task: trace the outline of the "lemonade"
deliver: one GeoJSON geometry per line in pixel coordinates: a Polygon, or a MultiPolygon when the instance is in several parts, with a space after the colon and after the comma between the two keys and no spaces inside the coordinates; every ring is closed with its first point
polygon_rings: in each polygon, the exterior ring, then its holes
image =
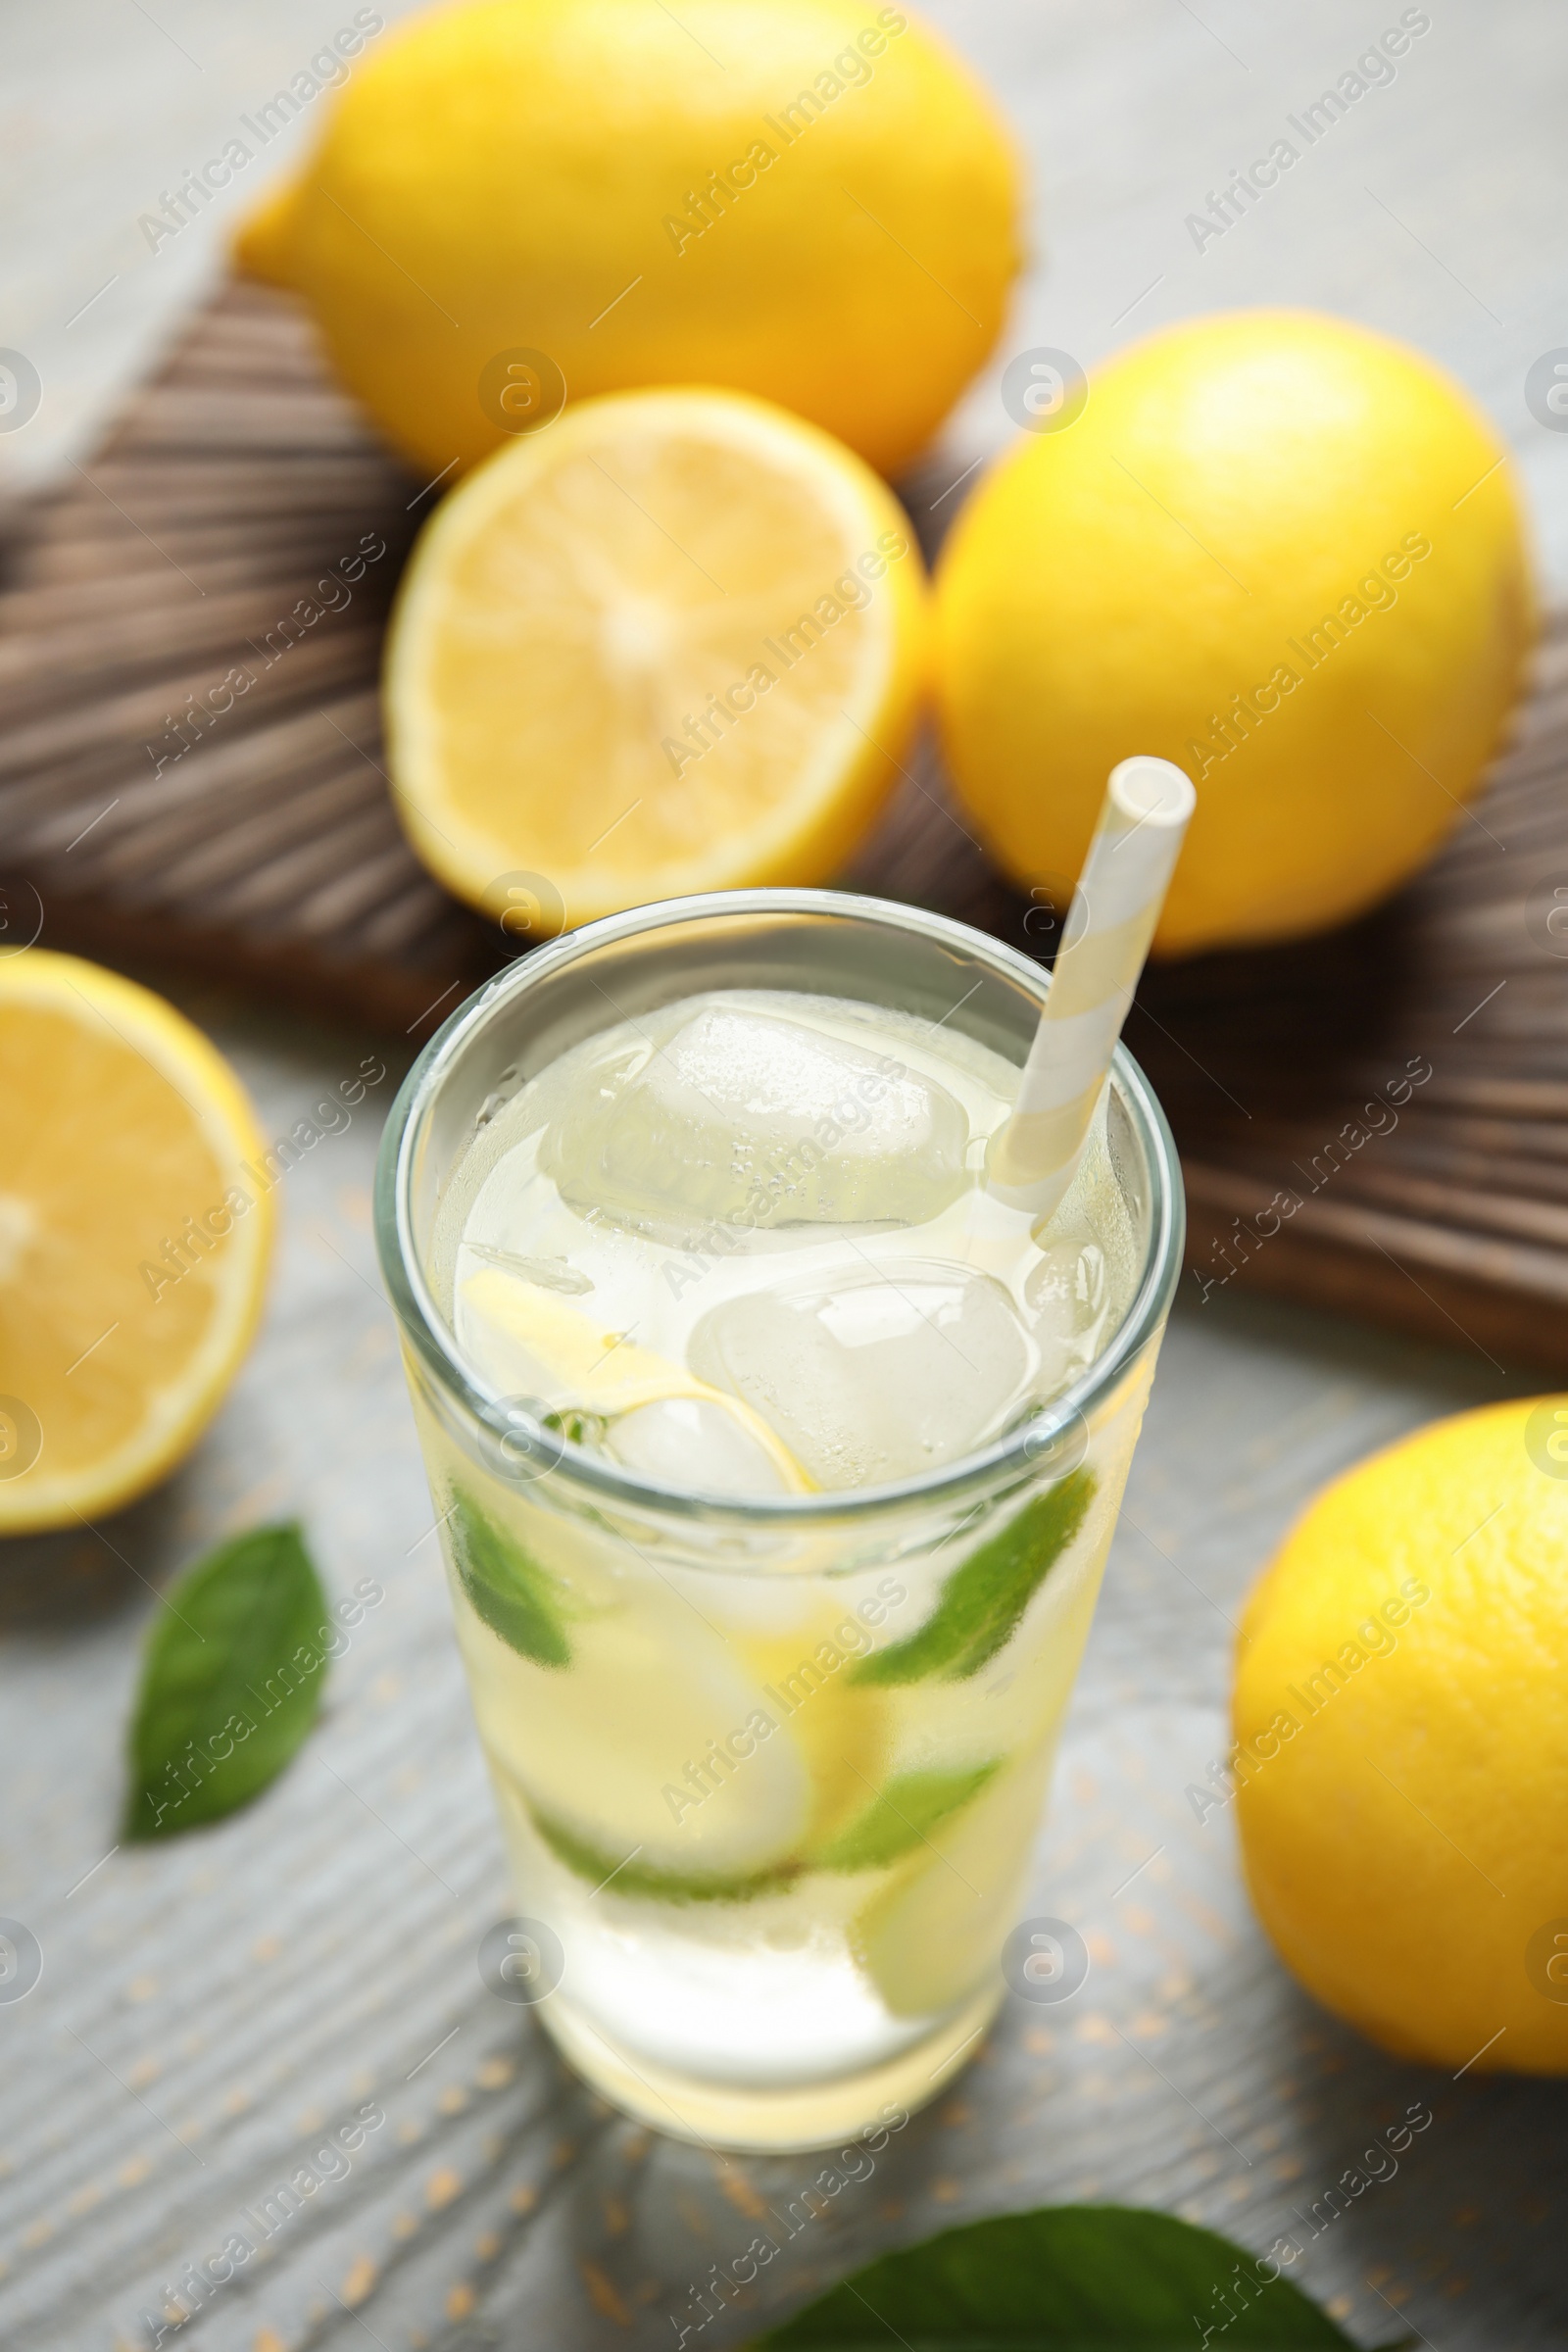
{"type": "Polygon", "coordinates": [[[595,925],[515,968],[414,1080],[400,1152],[428,1317],[477,1412],[412,1348],[411,1371],[475,1712],[500,1802],[523,1913],[549,1929],[564,1956],[560,1983],[539,2012],[579,2067],[621,2104],[669,2129],[739,2145],[809,2144],[926,2095],[962,2059],[1003,1991],[997,1953],[1013,1924],[1062,1710],[1082,1649],[1163,1316],[1148,1266],[1160,1186],[1152,1141],[1119,1086],[1106,1093],[1070,1193],[1041,1233],[983,1185],[987,1142],[1007,1115],[1032,1009],[1021,959],[907,910],[811,893],[739,893],[595,925]],[[682,956],[681,915],[703,932],[827,906],[848,931],[905,932],[872,994],[847,988],[817,924],[814,956],[779,986],[778,955],[682,956]],[[456,1076],[489,1026],[525,1040],[463,1118],[417,1152],[413,1099],[473,1098],[484,1073],[456,1076]],[[969,942],[986,956],[967,981],[949,954],[929,1010],[897,958],[930,954],[929,934],[969,942]],[[627,934],[643,953],[635,977],[592,974],[627,934]],[[1019,1002],[1010,1054],[995,1033],[1004,998],[1019,1002]],[[550,960],[576,1010],[551,1017],[550,960]]]}

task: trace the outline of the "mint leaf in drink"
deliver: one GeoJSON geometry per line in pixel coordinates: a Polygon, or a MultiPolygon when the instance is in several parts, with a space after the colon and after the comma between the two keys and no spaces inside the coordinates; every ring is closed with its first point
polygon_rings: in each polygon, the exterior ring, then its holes
{"type": "Polygon", "coordinates": [[[930,1831],[969,1802],[1000,1768],[998,1759],[962,1771],[919,1771],[897,1776],[848,1827],[811,1856],[815,1868],[846,1873],[881,1868],[924,1842],[930,1831]]]}
{"type": "Polygon", "coordinates": [[[1031,1499],[995,1537],[981,1545],[948,1577],[931,1617],[908,1638],[862,1657],[848,1671],[851,1682],[885,1685],[904,1684],[931,1677],[947,1680],[968,1679],[989,1662],[1009,1642],[1040,1585],[1078,1533],[1097,1488],[1093,1473],[1080,1469],[1031,1499]]]}
{"type": "Polygon", "coordinates": [[[641,1859],[641,1848],[616,1856],[533,1806],[529,1811],[538,1833],[557,1857],[597,1890],[603,1886],[622,1895],[670,1902],[746,1901],[785,1886],[800,1875],[801,1864],[790,1859],[754,1873],[729,1875],[680,1874],[660,1869],[641,1859]]]}
{"type": "Polygon", "coordinates": [[[450,1521],[454,1561],[464,1590],[478,1615],[511,1646],[547,1669],[564,1667],[570,1662],[571,1648],[561,1619],[558,1590],[550,1576],[511,1535],[503,1533],[469,1496],[455,1491],[450,1521]]]}
{"type": "Polygon", "coordinates": [[[1048,2208],[982,2221],[872,2262],[791,2320],[753,2341],[752,2352],[1175,2352],[1211,2342],[1229,2352],[1312,2352],[1312,2348],[1348,2348],[1352,2341],[1283,2275],[1281,2259],[1252,2256],[1229,2240],[1165,2214],[1122,2207],[1082,2205],[1048,2208]]]}
{"type": "Polygon", "coordinates": [[[276,1777],[303,1742],[318,1711],[332,1626],[323,1592],[296,1524],[260,1528],[220,1545],[171,1587],[147,1642],[129,1743],[130,1782],[122,1835],[127,1841],[163,1838],[222,1817],[251,1800],[276,1777]]]}

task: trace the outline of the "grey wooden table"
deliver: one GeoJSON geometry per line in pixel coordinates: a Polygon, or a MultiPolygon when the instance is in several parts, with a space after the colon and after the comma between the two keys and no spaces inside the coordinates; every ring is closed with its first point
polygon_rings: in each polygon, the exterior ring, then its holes
{"type": "MultiPolygon", "coordinates": [[[[527,2018],[483,1990],[474,1948],[510,1898],[454,1647],[390,1321],[373,1274],[368,1199],[378,1127],[398,1075],[395,1048],[185,993],[280,1134],[368,1053],[390,1064],[353,1121],[292,1170],[266,1330],[207,1443],[164,1492],[97,1532],[0,1547],[0,1912],[26,1923],[44,1954],[36,1988],[0,2012],[0,2341],[34,2352],[92,2352],[152,2341],[143,2318],[363,2106],[386,2118],[175,2336],[203,2352],[643,2345],[676,2342],[704,2278],[796,2200],[819,2159],[719,2160],[624,2123],[574,2082],[527,2018]],[[135,1655],[164,1580],[222,1533],[284,1513],[301,1516],[334,1593],[368,1574],[385,1589],[334,1671],[324,1720],[292,1771],[250,1812],[160,1850],[113,1850],[135,1655]]],[[[1475,1351],[1423,1349],[1310,1315],[1196,1295],[1173,1321],[1036,1864],[1036,1905],[1079,1924],[1095,1962],[1083,1993],[1057,2012],[1009,2005],[970,2072],[782,2246],[750,2303],[687,2339],[732,2344],[851,2266],[966,2217],[1068,2198],[1160,2205],[1267,2248],[1413,2099],[1435,2116],[1396,2173],[1311,2239],[1297,2275],[1368,2344],[1413,2329],[1442,2352],[1568,2342],[1560,2182],[1564,2092],[1553,2084],[1431,2074],[1388,2061],[1298,1995],[1250,1920],[1225,1812],[1200,1823],[1184,1792],[1219,1751],[1237,1604],[1284,1525],[1323,1478],[1404,1428],[1519,1387],[1475,1351]]],[[[1004,94],[1034,158],[1041,254],[1003,355],[953,424],[941,458],[954,476],[1005,437],[996,379],[1008,352],[1048,342],[1091,363],[1130,332],[1196,309],[1265,300],[1319,303],[1401,331],[1444,358],[1492,407],[1524,460],[1548,577],[1568,583],[1568,443],[1532,420],[1521,391],[1529,363],[1568,337],[1560,149],[1568,30],[1542,0],[1484,10],[1434,0],[1431,28],[1257,213],[1198,252],[1184,217],[1398,17],[1334,1],[1287,19],[1265,0],[948,1],[934,12],[1004,94]]],[[[62,0],[46,16],[12,4],[4,167],[14,209],[0,342],[31,352],[46,387],[39,417],[0,445],[13,487],[67,462],[211,266],[217,223],[193,224],[184,253],[135,254],[135,212],[344,13],[316,3],[62,0]]]]}

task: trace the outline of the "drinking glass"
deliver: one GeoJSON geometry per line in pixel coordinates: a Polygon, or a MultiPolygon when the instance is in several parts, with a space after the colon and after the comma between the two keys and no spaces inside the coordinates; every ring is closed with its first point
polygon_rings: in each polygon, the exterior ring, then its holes
{"type": "Polygon", "coordinates": [[[494,1115],[535,1074],[587,1037],[710,990],[800,991],[938,1021],[1021,1066],[1050,982],[1040,967],[999,941],[922,909],[835,892],[768,889],[668,901],[599,921],[539,948],[477,991],[424,1049],[392,1109],[377,1170],[376,1228],[446,1559],[460,1643],[513,1866],[519,1917],[508,1925],[496,1986],[529,1998],[572,2065],[617,2106],[661,2130],[750,2150],[818,2147],[929,2099],[972,2051],[1005,1989],[999,1957],[1020,1907],[1062,1716],[1077,1671],[1181,1259],[1183,1209],[1178,1162],[1162,1113],[1133,1059],[1115,1054],[1105,1142],[1138,1245],[1130,1295],[1107,1345],[1065,1394],[981,1452],[891,1486],[737,1498],[656,1482],[589,1449],[536,1397],[495,1394],[462,1358],[452,1332],[453,1245],[436,1231],[440,1202],[494,1115]],[[670,1819],[707,1806],[728,1867],[693,1880],[661,1857],[670,1819]],[[780,1858],[769,1829],[803,1807],[837,1828],[780,1858]]]}

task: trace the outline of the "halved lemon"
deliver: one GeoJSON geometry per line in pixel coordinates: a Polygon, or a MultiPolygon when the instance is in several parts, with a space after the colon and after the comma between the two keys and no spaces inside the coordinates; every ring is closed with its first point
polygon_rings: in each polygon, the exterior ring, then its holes
{"type": "Polygon", "coordinates": [[[416,850],[443,882],[525,939],[671,895],[831,878],[868,828],[895,778],[915,721],[924,666],[926,581],[911,526],[885,483],[832,437],[760,400],[713,390],[660,390],[588,399],[489,458],[450,493],[425,529],[405,574],[389,639],[384,691],[396,805],[416,850]]]}
{"type": "Polygon", "coordinates": [[[254,1332],[261,1306],[273,1219],[252,1105],[223,1057],[188,1020],[150,991],[82,959],[34,949],[0,961],[0,1535],[69,1526],[127,1503],[156,1484],[188,1450],[219,1405],[254,1332]]]}

